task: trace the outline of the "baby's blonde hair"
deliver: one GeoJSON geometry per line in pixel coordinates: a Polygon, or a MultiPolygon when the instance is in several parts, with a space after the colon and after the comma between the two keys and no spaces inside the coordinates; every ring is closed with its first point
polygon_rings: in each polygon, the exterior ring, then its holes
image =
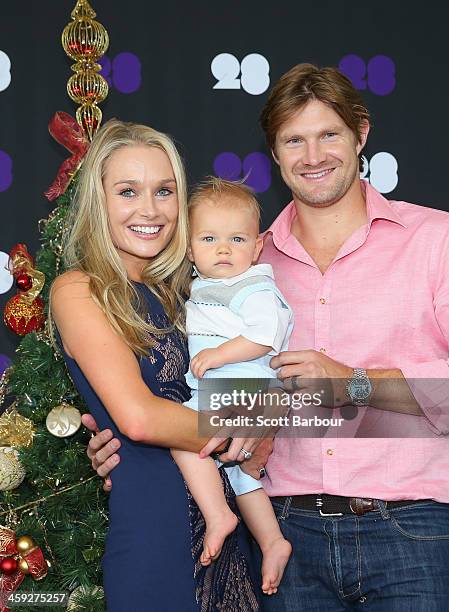
{"type": "Polygon", "coordinates": [[[249,210],[254,213],[258,227],[260,223],[260,206],[254,194],[253,190],[241,181],[232,181],[212,176],[207,176],[204,180],[197,184],[190,196],[188,205],[189,217],[191,218],[193,212],[197,206],[206,200],[214,205],[220,206],[223,205],[223,196],[228,196],[226,202],[226,206],[245,210],[249,210]]]}

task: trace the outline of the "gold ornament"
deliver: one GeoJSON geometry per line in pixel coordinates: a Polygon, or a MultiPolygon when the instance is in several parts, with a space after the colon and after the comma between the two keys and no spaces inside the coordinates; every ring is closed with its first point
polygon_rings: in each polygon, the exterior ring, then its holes
{"type": "Polygon", "coordinates": [[[28,553],[31,549],[35,547],[35,544],[33,540],[28,536],[22,536],[17,539],[17,543],[16,544],[18,552],[23,555],[24,554],[28,553]]]}
{"type": "Polygon", "coordinates": [[[98,586],[89,587],[82,585],[72,591],[68,599],[67,606],[67,612],[76,612],[81,610],[85,610],[85,607],[78,604],[78,602],[81,597],[90,596],[90,597],[94,596],[97,601],[100,601],[104,599],[104,591],[102,587],[98,586]]]}
{"type": "Polygon", "coordinates": [[[79,72],[71,76],[67,85],[67,90],[71,99],[79,104],[90,103],[94,100],[98,103],[104,100],[108,93],[108,85],[103,76],[96,72],[91,71],[89,72],[79,72]]]}
{"type": "Polygon", "coordinates": [[[25,477],[25,471],[18,457],[18,453],[13,447],[4,446],[0,448],[0,491],[12,490],[16,488],[21,484],[25,477]]]}
{"type": "Polygon", "coordinates": [[[34,425],[32,421],[18,413],[13,404],[0,418],[0,446],[27,447],[32,445],[34,434],[34,425]]]}
{"type": "Polygon", "coordinates": [[[87,0],[78,0],[71,14],[73,21],[66,26],[62,34],[62,46],[69,57],[77,62],[71,67],[75,74],[71,76],[67,84],[67,91],[70,98],[81,106],[76,111],[76,120],[91,140],[101,123],[102,113],[97,104],[103,101],[108,96],[108,85],[103,76],[99,74],[101,67],[97,62],[105,53],[109,45],[109,39],[108,34],[104,26],[95,20],[96,14],[87,0]]]}
{"type": "Polygon", "coordinates": [[[30,571],[28,564],[26,560],[21,558],[18,562],[18,566],[20,571],[24,574],[27,575],[31,572],[30,571]]]}
{"type": "Polygon", "coordinates": [[[77,432],[81,425],[81,414],[78,409],[64,402],[62,404],[52,409],[47,416],[46,421],[46,427],[51,434],[57,437],[68,437],[77,432]]]}

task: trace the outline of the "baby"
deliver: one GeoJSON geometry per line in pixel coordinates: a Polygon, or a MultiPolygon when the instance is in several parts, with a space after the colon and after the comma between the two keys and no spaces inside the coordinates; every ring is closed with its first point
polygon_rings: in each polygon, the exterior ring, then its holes
{"type": "MultiPolygon", "coordinates": [[[[250,189],[241,184],[211,177],[196,189],[189,201],[190,241],[188,256],[198,277],[192,282],[190,298],[186,303],[187,315],[186,325],[191,361],[186,379],[192,390],[192,398],[185,405],[198,411],[198,379],[203,378],[275,378],[275,374],[268,364],[272,356],[286,349],[293,325],[292,311],[275,285],[271,266],[267,264],[253,265],[257,260],[262,247],[262,240],[259,236],[259,204],[250,189]]],[[[262,590],[268,595],[276,592],[291,552],[291,545],[283,537],[269,499],[259,482],[242,471],[239,466],[225,468],[237,498],[237,504],[244,520],[263,552],[262,577],[262,590]]],[[[172,454],[182,473],[187,484],[205,519],[206,531],[201,561],[206,566],[219,555],[225,538],[237,527],[238,519],[227,505],[217,467],[211,458],[201,459],[197,454],[172,449],[172,454]]]]}

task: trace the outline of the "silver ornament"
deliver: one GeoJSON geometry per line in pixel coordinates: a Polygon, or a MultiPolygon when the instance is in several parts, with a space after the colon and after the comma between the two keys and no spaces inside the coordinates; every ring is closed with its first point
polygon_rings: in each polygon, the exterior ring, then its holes
{"type": "Polygon", "coordinates": [[[62,404],[52,409],[47,416],[46,421],[46,427],[51,434],[57,437],[68,437],[77,432],[81,425],[81,415],[80,410],[64,402],[62,404]]]}
{"type": "Polygon", "coordinates": [[[0,448],[0,491],[12,490],[16,488],[21,484],[25,477],[25,471],[19,459],[17,450],[11,447],[4,446],[0,448]]]}

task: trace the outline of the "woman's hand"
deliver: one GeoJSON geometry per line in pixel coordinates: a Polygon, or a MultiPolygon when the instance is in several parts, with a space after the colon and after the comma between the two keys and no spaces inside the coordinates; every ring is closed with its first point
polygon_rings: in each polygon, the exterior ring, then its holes
{"type": "MultiPolygon", "coordinates": [[[[260,438],[239,438],[232,438],[232,442],[226,452],[220,453],[219,459],[224,463],[232,462],[236,461],[241,462],[246,460],[245,455],[242,451],[242,449],[253,454],[253,452],[263,440],[260,438]]],[[[218,436],[214,436],[201,450],[199,454],[200,458],[205,458],[224,442],[228,439],[218,436]]]]}
{"type": "Polygon", "coordinates": [[[226,409],[221,409],[215,414],[221,417],[223,425],[200,451],[200,458],[208,456],[222,443],[231,437],[231,443],[228,449],[219,456],[220,461],[226,463],[234,461],[245,462],[251,461],[250,467],[251,475],[257,470],[265,465],[269,455],[272,451],[272,441],[280,427],[284,426],[281,419],[288,413],[289,407],[282,402],[282,397],[285,393],[282,388],[274,387],[264,392],[260,398],[261,402],[256,402],[250,411],[247,406],[236,404],[226,409]],[[256,466],[251,457],[247,458],[247,453],[253,455],[260,445],[262,463],[256,466]],[[237,425],[233,425],[236,416],[237,425]],[[262,418],[262,425],[258,420],[262,418]],[[247,452],[243,454],[242,449],[247,452]]]}
{"type": "Polygon", "coordinates": [[[92,464],[92,466],[99,476],[104,479],[103,489],[108,493],[112,488],[112,482],[109,473],[116,467],[120,460],[119,454],[115,452],[120,448],[120,441],[113,437],[112,431],[107,429],[99,431],[95,420],[92,415],[87,413],[82,415],[82,423],[88,429],[96,433],[90,440],[87,449],[87,454],[92,464]]]}

